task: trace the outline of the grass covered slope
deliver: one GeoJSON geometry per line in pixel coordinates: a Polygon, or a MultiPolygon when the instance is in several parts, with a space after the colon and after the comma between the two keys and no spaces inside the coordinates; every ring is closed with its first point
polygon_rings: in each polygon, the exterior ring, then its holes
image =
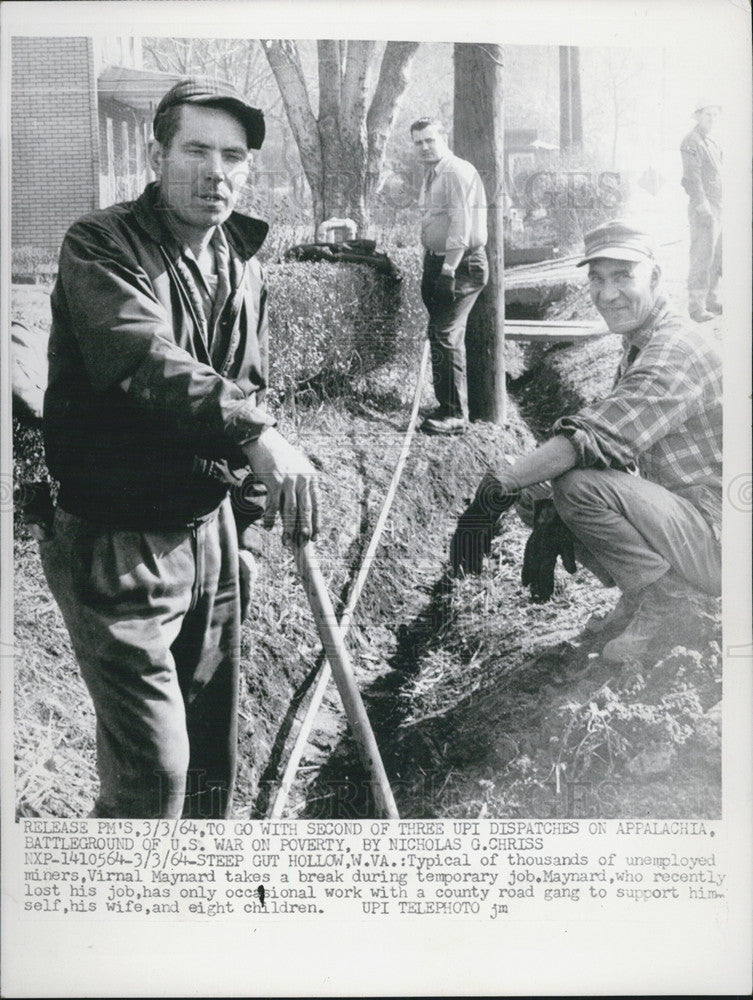
{"type": "MultiPolygon", "coordinates": [[[[447,552],[453,527],[486,466],[529,450],[554,417],[607,390],[620,346],[611,337],[575,347],[529,351],[526,373],[516,378],[508,428],[476,423],[464,439],[448,441],[416,435],[386,531],[347,641],[402,816],[548,816],[557,815],[709,817],[720,814],[720,639],[717,601],[701,601],[691,608],[677,631],[667,630],[648,668],[607,666],[598,656],[601,645],[581,633],[591,611],[609,609],[617,599],[582,569],[572,578],[559,569],[555,594],[549,604],[532,604],[519,579],[527,528],[510,512],[481,577],[454,581],[447,577],[447,552]]],[[[307,451],[321,468],[323,531],[317,549],[336,608],[342,607],[365,550],[402,443],[419,354],[411,324],[401,327],[394,359],[354,369],[338,382],[339,394],[323,396],[318,385],[281,410],[281,431],[307,451]]],[[[15,544],[16,772],[18,811],[24,815],[86,815],[95,794],[93,711],[74,662],[62,620],[43,580],[36,545],[19,525],[15,544]]],[[[281,547],[278,528],[267,537],[252,614],[244,625],[237,815],[264,815],[295,731],[294,710],[309,694],[320,658],[314,626],[290,555],[281,547]]],[[[324,702],[288,809],[292,816],[368,815],[364,778],[334,689],[324,702]]],[[[15,423],[15,476],[30,479],[45,477],[39,431],[15,423]]]]}

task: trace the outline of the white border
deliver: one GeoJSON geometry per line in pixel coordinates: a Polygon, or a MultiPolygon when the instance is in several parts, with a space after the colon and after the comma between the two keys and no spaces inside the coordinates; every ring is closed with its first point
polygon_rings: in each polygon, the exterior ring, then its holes
{"type": "MultiPolygon", "coordinates": [[[[724,819],[734,871],[727,922],[706,924],[697,911],[680,921],[621,921],[610,924],[579,911],[572,923],[517,922],[500,928],[477,922],[403,920],[399,923],[325,920],[296,926],[140,923],[53,924],[23,925],[23,938],[12,918],[12,901],[3,896],[3,996],[180,995],[466,994],[746,993],[750,988],[751,926],[751,685],[750,509],[725,508],[724,583],[724,645],[736,653],[726,660],[724,715],[724,819]]],[[[3,329],[9,329],[9,43],[11,34],[177,34],[210,36],[412,38],[454,41],[495,39],[503,44],[700,45],[709,66],[718,67],[718,85],[726,111],[725,160],[725,203],[725,286],[738,294],[725,303],[725,481],[733,491],[750,484],[750,102],[751,86],[749,5],[743,0],[659,0],[641,4],[626,0],[466,0],[461,4],[392,0],[378,3],[342,0],[141,3],[3,3],[0,57],[2,69],[2,285],[3,329]]],[[[3,864],[14,862],[6,856],[13,813],[11,668],[6,655],[2,663],[3,864]]],[[[8,468],[11,442],[8,337],[0,343],[3,474],[8,468]]],[[[9,636],[10,512],[2,509],[2,638],[9,636]]]]}

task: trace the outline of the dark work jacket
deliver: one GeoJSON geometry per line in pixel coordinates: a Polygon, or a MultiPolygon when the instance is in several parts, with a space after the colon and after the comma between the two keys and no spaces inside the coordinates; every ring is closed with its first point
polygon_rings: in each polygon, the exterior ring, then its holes
{"type": "Polygon", "coordinates": [[[45,448],[49,472],[60,481],[59,505],[68,512],[123,528],[178,528],[209,516],[228,491],[217,472],[224,466],[237,467],[247,464],[240,446],[258,436],[272,421],[260,407],[267,384],[268,362],[266,287],[259,264],[253,257],[267,234],[266,223],[233,212],[223,227],[231,250],[231,295],[221,316],[211,354],[207,342],[206,321],[176,241],[166,225],[157,184],[150,184],[137,200],[93,212],[76,222],[66,234],[61,251],[58,278],[51,297],[52,325],[49,343],[49,374],[44,411],[45,448]]]}
{"type": "Polygon", "coordinates": [[[722,157],[721,149],[712,138],[704,136],[697,127],[685,136],[680,147],[683,166],[682,184],[688,194],[691,206],[695,208],[709,204],[720,208],[722,200],[722,183],[721,179],[722,157]]]}

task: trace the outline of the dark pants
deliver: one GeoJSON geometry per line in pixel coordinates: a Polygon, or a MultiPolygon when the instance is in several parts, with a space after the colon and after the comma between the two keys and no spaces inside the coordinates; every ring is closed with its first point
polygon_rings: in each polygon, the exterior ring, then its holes
{"type": "Polygon", "coordinates": [[[434,284],[441,271],[444,257],[425,254],[421,291],[423,301],[429,313],[428,335],[431,347],[434,392],[443,415],[468,418],[466,373],[465,332],[469,313],[488,280],[488,264],[484,248],[467,252],[456,269],[455,280],[455,302],[438,300],[434,293],[434,284]]]}
{"type": "Polygon", "coordinates": [[[221,818],[229,815],[236,767],[237,713],[240,636],[237,533],[228,499],[210,519],[193,527],[170,531],[126,531],[90,522],[57,508],[52,539],[40,543],[42,561],[48,584],[63,614],[81,672],[93,700],[97,722],[97,754],[100,788],[93,816],[123,818],[221,818]]]}
{"type": "Polygon", "coordinates": [[[722,272],[722,251],[721,208],[712,205],[712,216],[699,216],[692,206],[689,209],[690,235],[690,262],[688,280],[689,308],[691,312],[706,310],[707,302],[715,302],[715,290],[722,272]]]}

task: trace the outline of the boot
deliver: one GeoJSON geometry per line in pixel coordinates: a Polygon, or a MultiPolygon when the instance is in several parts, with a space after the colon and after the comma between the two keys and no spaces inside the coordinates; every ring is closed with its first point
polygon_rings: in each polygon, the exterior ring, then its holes
{"type": "Polygon", "coordinates": [[[700,323],[708,322],[714,318],[714,314],[705,308],[700,308],[698,309],[694,309],[689,311],[690,318],[694,320],[695,322],[700,323]]]}
{"type": "Polygon", "coordinates": [[[681,613],[687,615],[688,585],[671,569],[662,577],[639,592],[634,614],[624,631],[605,645],[602,652],[603,658],[611,663],[622,663],[628,661],[642,662],[653,642],[668,631],[668,627],[681,613]]]}
{"type": "Polygon", "coordinates": [[[447,415],[435,417],[431,416],[427,417],[421,424],[421,431],[426,434],[439,436],[441,435],[448,436],[459,435],[464,433],[467,427],[466,421],[461,417],[447,415]]]}
{"type": "Polygon", "coordinates": [[[717,299],[713,293],[708,296],[705,307],[707,311],[715,315],[721,315],[723,311],[722,304],[717,299]]]}
{"type": "Polygon", "coordinates": [[[591,615],[584,626],[583,633],[587,636],[594,636],[618,629],[622,629],[628,625],[636,609],[640,594],[630,594],[622,593],[615,607],[605,615],[598,613],[591,615]]]}
{"type": "Polygon", "coordinates": [[[693,291],[689,293],[689,316],[696,322],[700,323],[709,321],[714,318],[714,314],[710,312],[706,309],[705,303],[707,296],[705,291],[693,291]]]}

